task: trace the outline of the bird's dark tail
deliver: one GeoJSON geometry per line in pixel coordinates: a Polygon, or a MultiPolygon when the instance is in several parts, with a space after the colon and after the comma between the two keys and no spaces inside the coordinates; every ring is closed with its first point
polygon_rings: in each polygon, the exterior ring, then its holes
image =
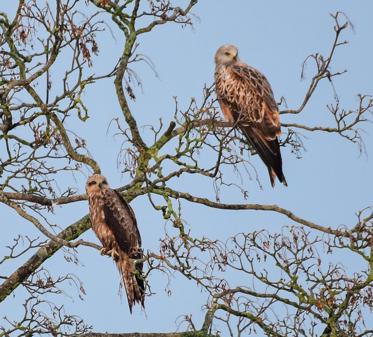
{"type": "Polygon", "coordinates": [[[132,308],[135,303],[140,303],[144,308],[145,290],[145,285],[143,276],[142,271],[142,262],[136,264],[136,267],[134,264],[134,260],[129,257],[125,252],[119,250],[119,256],[116,260],[116,263],[122,278],[123,285],[125,289],[127,297],[129,308],[132,314],[132,308]]]}
{"type": "Polygon", "coordinates": [[[269,175],[272,187],[274,187],[275,183],[275,178],[277,177],[281,183],[287,186],[286,180],[282,170],[282,161],[279,143],[277,138],[270,140],[265,139],[261,132],[255,128],[251,126],[252,127],[242,127],[241,129],[244,134],[250,143],[254,148],[262,160],[268,168],[269,175]]]}

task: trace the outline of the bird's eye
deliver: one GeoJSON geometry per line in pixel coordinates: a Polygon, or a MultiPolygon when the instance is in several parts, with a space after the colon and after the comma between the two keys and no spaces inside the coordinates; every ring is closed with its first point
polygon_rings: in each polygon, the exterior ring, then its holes
{"type": "Polygon", "coordinates": [[[231,54],[229,52],[225,52],[225,55],[229,56],[231,54]]]}
{"type": "Polygon", "coordinates": [[[91,186],[96,184],[96,181],[92,181],[88,183],[88,186],[91,186]]]}

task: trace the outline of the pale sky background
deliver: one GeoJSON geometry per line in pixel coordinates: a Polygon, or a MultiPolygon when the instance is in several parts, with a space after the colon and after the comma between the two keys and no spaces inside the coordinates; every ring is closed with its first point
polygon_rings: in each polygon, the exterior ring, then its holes
{"type": "MultiPolygon", "coordinates": [[[[329,14],[338,10],[345,12],[354,24],[354,31],[349,31],[345,36],[351,43],[339,49],[333,63],[333,70],[349,70],[334,83],[344,108],[354,108],[358,105],[357,93],[373,93],[373,20],[373,2],[344,0],[289,1],[204,0],[192,10],[197,17],[193,29],[170,24],[157,29],[152,33],[141,37],[138,51],[150,58],[155,65],[159,78],[145,64],[134,67],[143,82],[143,91],[137,90],[137,101],[131,105],[140,125],[152,124],[161,117],[170,122],[174,109],[173,96],[178,96],[181,107],[185,107],[191,97],[201,98],[203,85],[213,83],[214,64],[213,57],[216,50],[221,44],[230,43],[238,46],[241,59],[262,71],[270,81],[277,100],[284,95],[290,108],[296,108],[300,104],[313,73],[310,65],[305,81],[300,79],[301,65],[306,56],[313,52],[328,53],[333,37],[333,21],[329,14]]],[[[318,133],[304,133],[307,137],[304,141],[307,150],[299,161],[287,148],[283,149],[284,171],[289,184],[288,188],[278,185],[273,190],[268,182],[267,171],[257,158],[253,158],[263,186],[261,191],[254,181],[248,183],[250,196],[247,202],[276,204],[289,209],[299,216],[323,225],[334,226],[354,223],[356,211],[372,204],[373,128],[367,125],[365,131],[366,153],[360,154],[357,146],[335,136],[318,133]]],[[[136,306],[132,317],[129,312],[126,299],[118,297],[119,277],[113,263],[89,248],[78,248],[79,265],[67,263],[61,251],[43,265],[55,274],[66,272],[80,276],[87,294],[83,300],[66,296],[57,299],[65,304],[68,313],[79,315],[97,331],[123,332],[138,331],[175,331],[182,315],[192,314],[195,324],[200,327],[204,315],[201,309],[207,296],[190,282],[176,276],[171,282],[172,296],[165,294],[166,278],[155,276],[149,280],[157,294],[146,299],[146,314],[136,306]]],[[[117,156],[122,140],[113,137],[114,129],[106,130],[112,118],[120,115],[111,80],[90,88],[84,97],[92,117],[81,131],[89,145],[89,150],[98,161],[113,188],[128,183],[117,167],[117,156]]],[[[231,234],[263,228],[278,230],[291,222],[282,217],[258,212],[244,212],[220,211],[197,206],[185,205],[184,215],[194,235],[226,240],[231,234]]],[[[144,249],[156,249],[165,227],[164,221],[153,213],[145,196],[132,202],[142,234],[144,249]]],[[[283,122],[300,122],[323,126],[329,119],[325,105],[333,101],[333,94],[329,85],[321,85],[304,113],[298,117],[284,116],[283,122]]],[[[1,219],[0,252],[2,256],[13,237],[22,232],[37,235],[31,224],[22,221],[6,208],[1,206],[1,219]]],[[[114,31],[115,39],[106,31],[100,45],[100,55],[94,60],[96,69],[108,70],[121,50],[121,36],[114,31]]],[[[56,220],[63,228],[88,212],[86,201],[72,207],[64,207],[56,211],[56,220]]],[[[13,319],[20,315],[20,304],[23,298],[23,291],[19,289],[0,306],[0,317],[6,315],[13,319]]],[[[243,202],[240,195],[228,192],[221,197],[224,202],[243,202]]],[[[212,185],[191,187],[202,195],[206,192],[213,194],[212,185]]],[[[75,184],[81,194],[84,190],[85,177],[78,175],[75,184]]],[[[14,4],[13,0],[0,0],[0,10],[6,11],[14,4]]],[[[84,235],[84,239],[98,242],[91,231],[84,235]]],[[[179,190],[187,187],[180,184],[179,190]]]]}

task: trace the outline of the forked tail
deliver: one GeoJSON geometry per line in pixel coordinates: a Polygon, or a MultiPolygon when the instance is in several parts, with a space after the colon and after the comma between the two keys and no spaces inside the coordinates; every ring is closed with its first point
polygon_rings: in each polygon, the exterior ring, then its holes
{"type": "Polygon", "coordinates": [[[120,250],[118,259],[116,261],[117,266],[121,275],[124,288],[126,292],[128,303],[131,314],[132,312],[132,308],[134,304],[139,303],[144,309],[145,289],[145,285],[143,276],[142,271],[142,262],[137,263],[135,268],[133,260],[131,260],[127,254],[120,250]]]}

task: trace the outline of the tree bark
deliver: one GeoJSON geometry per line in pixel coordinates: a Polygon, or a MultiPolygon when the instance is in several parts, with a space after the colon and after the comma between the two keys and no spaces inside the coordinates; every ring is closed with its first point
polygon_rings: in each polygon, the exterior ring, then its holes
{"type": "Polygon", "coordinates": [[[143,333],[139,332],[127,333],[93,333],[95,332],[78,335],[80,336],[78,337],[218,337],[215,335],[211,335],[205,332],[201,331],[190,331],[188,332],[175,332],[161,333],[163,332],[157,333],[143,333]]]}

